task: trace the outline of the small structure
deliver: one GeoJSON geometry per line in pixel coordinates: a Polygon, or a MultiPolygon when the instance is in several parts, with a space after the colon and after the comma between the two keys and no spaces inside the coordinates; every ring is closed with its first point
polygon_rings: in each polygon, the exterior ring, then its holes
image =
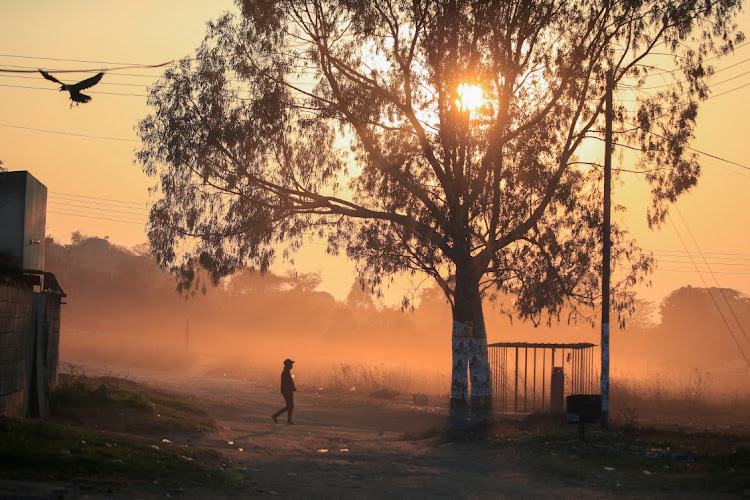
{"type": "Polygon", "coordinates": [[[26,171],[0,173],[0,243],[0,416],[48,416],[48,388],[57,384],[59,355],[60,309],[64,294],[54,275],[44,271],[47,188],[26,171]]]}
{"type": "Polygon", "coordinates": [[[492,407],[496,413],[529,413],[537,411],[549,411],[553,413],[564,413],[565,396],[571,394],[591,394],[599,391],[599,372],[597,368],[595,344],[587,343],[521,343],[503,342],[488,345],[492,382],[492,407]]]}

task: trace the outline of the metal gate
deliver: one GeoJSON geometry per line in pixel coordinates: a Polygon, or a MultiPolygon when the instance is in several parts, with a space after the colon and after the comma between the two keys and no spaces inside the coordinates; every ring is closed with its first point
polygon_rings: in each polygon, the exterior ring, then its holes
{"type": "Polygon", "coordinates": [[[562,412],[565,395],[572,394],[598,394],[600,390],[599,367],[596,345],[591,343],[495,343],[488,346],[492,378],[492,406],[494,411],[500,413],[530,413],[536,411],[562,412]]]}

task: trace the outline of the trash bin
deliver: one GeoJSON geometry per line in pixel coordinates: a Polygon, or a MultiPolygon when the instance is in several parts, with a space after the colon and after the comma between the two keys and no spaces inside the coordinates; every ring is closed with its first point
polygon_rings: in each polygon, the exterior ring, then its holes
{"type": "Polygon", "coordinates": [[[579,438],[584,441],[584,424],[589,423],[597,423],[601,421],[601,395],[593,395],[578,394],[574,395],[570,395],[566,397],[566,411],[568,424],[579,424],[579,438]]]}
{"type": "Polygon", "coordinates": [[[563,403],[564,405],[564,373],[562,367],[553,367],[551,376],[550,403],[550,411],[554,414],[560,414],[564,413],[563,403]]]}
{"type": "Polygon", "coordinates": [[[577,394],[567,396],[566,401],[566,411],[569,423],[596,423],[601,421],[601,395],[587,395],[577,394]]]}

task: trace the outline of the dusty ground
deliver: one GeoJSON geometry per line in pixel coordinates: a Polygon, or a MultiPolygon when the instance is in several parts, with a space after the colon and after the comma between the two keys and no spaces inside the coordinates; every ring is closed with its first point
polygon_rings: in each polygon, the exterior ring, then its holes
{"type": "Polygon", "coordinates": [[[315,392],[298,392],[296,396],[295,426],[286,425],[284,417],[276,425],[269,416],[284,404],[277,391],[230,379],[203,379],[198,387],[191,381],[170,381],[165,387],[194,396],[219,423],[219,431],[191,443],[221,450],[238,462],[249,483],[247,494],[290,498],[457,498],[602,497],[602,492],[569,485],[559,481],[538,481],[516,461],[513,450],[494,446],[485,442],[437,442],[433,439],[405,440],[399,438],[405,433],[415,433],[443,427],[447,421],[447,409],[436,403],[422,407],[413,405],[405,395],[392,402],[353,395],[346,397],[315,392]]]}
{"type": "Polygon", "coordinates": [[[357,394],[337,395],[311,389],[296,393],[295,426],[287,426],[283,416],[276,425],[269,416],[284,404],[279,392],[259,382],[228,377],[196,377],[150,374],[131,378],[142,383],[177,392],[204,408],[217,423],[216,431],[200,436],[177,433],[149,437],[169,440],[172,446],[199,447],[218,451],[227,457],[227,464],[240,475],[239,487],[221,491],[199,490],[165,491],[156,486],[128,484],[104,496],[81,493],[70,497],[91,498],[153,498],[171,496],[182,498],[238,498],[245,497],[324,498],[639,498],[645,495],[672,498],[738,498],[750,492],[737,489],[736,484],[726,489],[703,482],[682,483],[692,477],[673,473],[677,468],[693,465],[675,462],[647,462],[648,469],[625,470],[614,462],[592,463],[590,445],[578,444],[575,427],[557,426],[558,441],[547,448],[544,439],[533,441],[536,448],[529,453],[519,434],[540,433],[539,427],[529,431],[515,426],[493,428],[491,439],[474,441],[447,436],[437,430],[444,428],[449,414],[442,401],[432,400],[428,406],[413,405],[409,395],[386,401],[357,394]],[[559,433],[571,436],[560,445],[559,433]]]}

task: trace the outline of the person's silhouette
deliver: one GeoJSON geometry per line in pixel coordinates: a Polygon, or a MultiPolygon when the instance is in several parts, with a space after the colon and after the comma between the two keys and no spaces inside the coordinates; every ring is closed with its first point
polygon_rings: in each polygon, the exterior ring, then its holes
{"type": "Polygon", "coordinates": [[[278,417],[286,411],[288,414],[288,424],[292,425],[295,423],[292,419],[292,415],[294,407],[294,393],[296,390],[293,379],[290,372],[293,367],[294,360],[289,359],[284,360],[284,369],[281,374],[281,387],[280,391],[285,400],[286,406],[271,416],[274,422],[278,423],[278,417]]]}

